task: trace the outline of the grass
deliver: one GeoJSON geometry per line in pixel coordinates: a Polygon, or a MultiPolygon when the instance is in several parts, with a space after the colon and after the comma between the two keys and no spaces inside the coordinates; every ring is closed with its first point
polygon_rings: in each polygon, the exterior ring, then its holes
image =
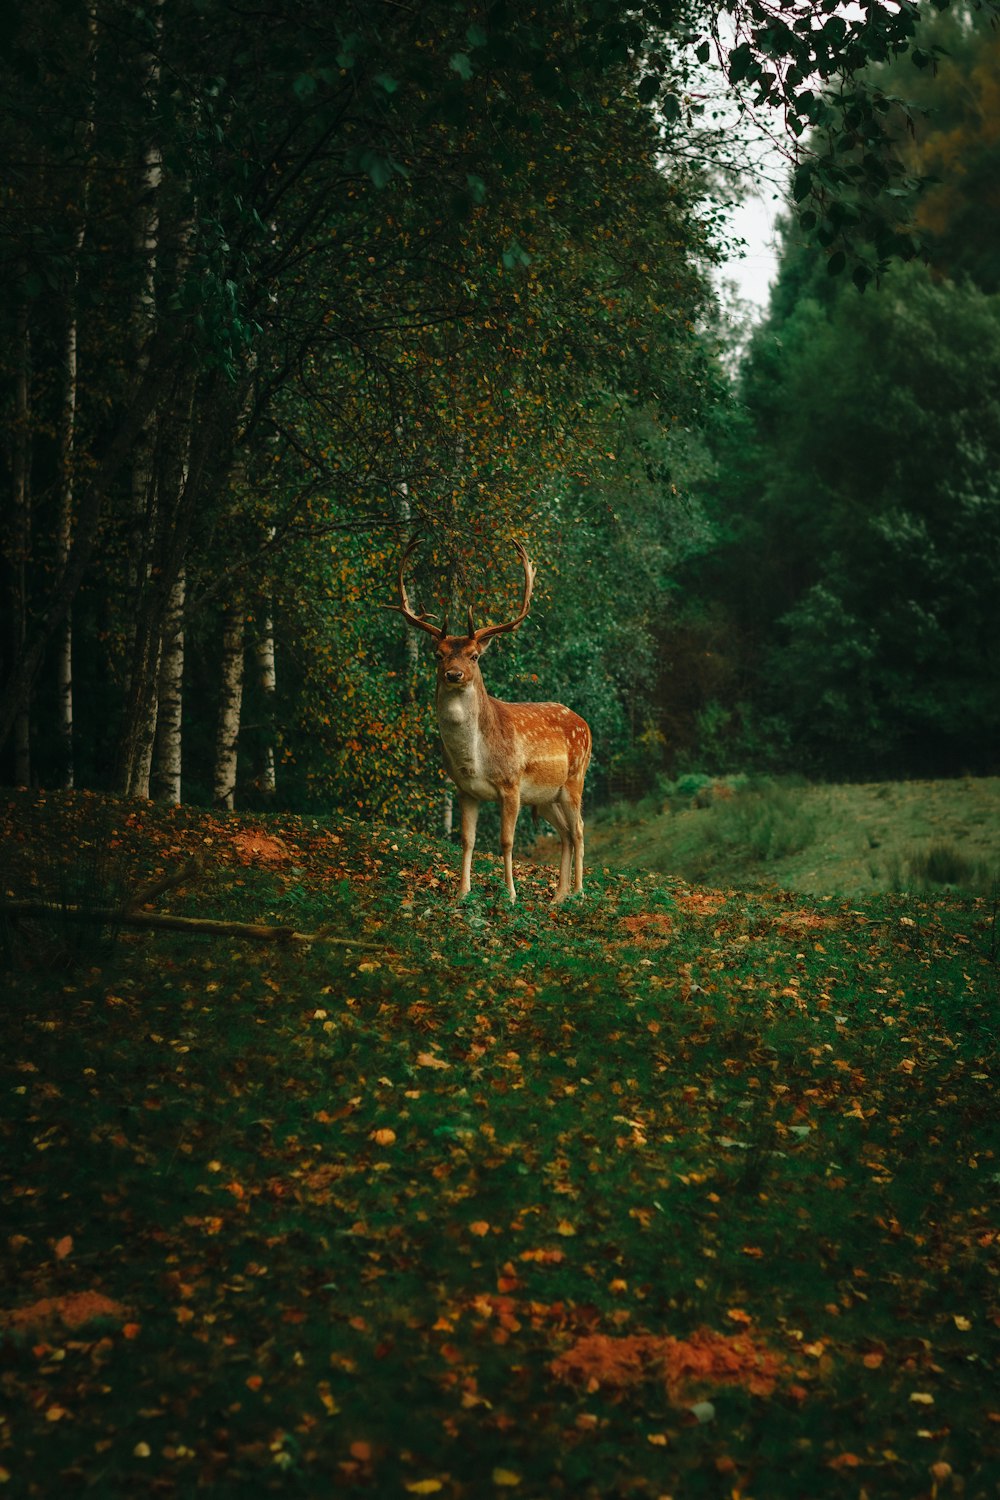
{"type": "Polygon", "coordinates": [[[706,777],[692,777],[639,808],[612,807],[592,821],[588,840],[594,857],[617,867],[642,867],[696,881],[771,884],[813,895],[857,896],[890,890],[929,894],[951,887],[965,894],[991,896],[1000,877],[1000,778],[820,786],[748,781],[744,778],[712,783],[706,777]]]}
{"type": "MultiPolygon", "coordinates": [[[[389,1496],[932,1496],[957,1483],[968,1500],[993,1494],[1000,1449],[996,1394],[997,973],[994,912],[986,900],[886,895],[846,905],[590,868],[586,897],[552,910],[550,872],[519,865],[520,906],[505,904],[498,859],[477,858],[473,899],[455,907],[455,851],[415,836],[344,820],[248,819],[112,807],[110,838],[139,881],[200,852],[206,873],[162,903],[177,912],[320,926],[380,947],[379,952],[121,932],[112,951],[67,969],[31,929],[9,951],[0,1058],[5,1104],[0,1133],[4,1213],[1,1466],[11,1495],[318,1496],[341,1490],[389,1496]],[[66,1326],[85,1292],[94,1316],[66,1326]]],[[[95,800],[74,797],[59,804],[67,859],[87,840],[95,800]]],[[[12,795],[0,815],[30,864],[33,799],[12,795]]]]}

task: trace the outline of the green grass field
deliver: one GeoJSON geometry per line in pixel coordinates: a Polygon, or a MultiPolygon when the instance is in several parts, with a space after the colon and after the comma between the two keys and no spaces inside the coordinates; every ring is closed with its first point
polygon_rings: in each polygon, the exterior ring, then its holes
{"type": "Polygon", "coordinates": [[[740,785],[692,777],[672,795],[648,799],[638,807],[620,804],[599,814],[587,833],[592,857],[612,866],[642,868],[712,883],[770,884],[814,895],[856,896],[881,891],[939,892],[948,887],[971,894],[991,894],[1000,876],[1000,778],[810,786],[763,782],[740,785]]]}
{"type": "Polygon", "coordinates": [[[8,1495],[179,1496],[611,1497],[994,1496],[1000,1467],[997,1271],[997,921],[991,900],[952,894],[816,900],[773,891],[693,887],[674,877],[589,868],[587,895],[553,911],[551,872],[519,861],[520,905],[505,903],[497,858],[477,857],[473,900],[455,906],[455,849],[349,820],[264,819],[10,793],[0,805],[3,895],[98,903],[200,861],[200,870],[155,899],[159,912],[319,929],[366,947],[93,926],[59,915],[4,923],[0,1152],[4,1211],[0,1327],[0,1470],[8,1495]]]}

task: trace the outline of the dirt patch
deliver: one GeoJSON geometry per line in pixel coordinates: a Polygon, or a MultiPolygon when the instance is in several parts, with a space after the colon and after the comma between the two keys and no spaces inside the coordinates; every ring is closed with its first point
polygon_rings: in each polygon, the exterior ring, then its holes
{"type": "Polygon", "coordinates": [[[583,1385],[589,1393],[602,1389],[623,1389],[656,1378],[664,1383],[671,1401],[683,1403],[699,1392],[725,1385],[739,1384],[756,1395],[770,1396],[786,1367],[782,1359],[748,1333],[725,1335],[703,1327],[686,1339],[651,1334],[618,1336],[592,1334],[578,1339],[574,1345],[550,1363],[555,1377],[583,1385]]]}
{"type": "Polygon", "coordinates": [[[245,865],[280,867],[291,862],[294,856],[281,839],[262,832],[250,830],[241,830],[230,837],[229,845],[237,861],[245,865]]]}
{"type": "Polygon", "coordinates": [[[666,941],[672,934],[674,925],[671,917],[664,913],[652,913],[621,918],[619,926],[636,941],[648,943],[666,941]]]}
{"type": "Polygon", "coordinates": [[[724,905],[726,897],[720,892],[692,890],[674,892],[674,897],[678,905],[682,910],[699,915],[712,915],[724,905]]]}
{"type": "Polygon", "coordinates": [[[97,1320],[111,1320],[121,1324],[131,1315],[125,1306],[96,1291],[88,1290],[57,1297],[45,1298],[24,1308],[0,1312],[0,1329],[22,1335],[38,1335],[58,1329],[76,1331],[97,1320]]]}
{"type": "Polygon", "coordinates": [[[802,934],[833,929],[837,924],[837,918],[814,912],[800,910],[783,913],[776,930],[784,937],[795,937],[802,934]]]}

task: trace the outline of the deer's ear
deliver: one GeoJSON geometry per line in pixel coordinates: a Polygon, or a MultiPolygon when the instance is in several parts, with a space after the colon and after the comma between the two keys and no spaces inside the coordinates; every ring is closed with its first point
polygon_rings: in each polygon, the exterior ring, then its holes
{"type": "Polygon", "coordinates": [[[483,640],[479,639],[477,635],[475,639],[475,649],[481,656],[487,649],[490,644],[490,638],[483,640]]]}

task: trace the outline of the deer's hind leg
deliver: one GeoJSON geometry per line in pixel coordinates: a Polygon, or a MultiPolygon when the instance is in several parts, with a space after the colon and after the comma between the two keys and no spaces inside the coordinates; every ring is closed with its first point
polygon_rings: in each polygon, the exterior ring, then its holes
{"type": "Polygon", "coordinates": [[[560,799],[567,822],[569,841],[572,847],[572,856],[573,876],[572,889],[574,894],[582,892],[583,886],[584,842],[584,826],[582,814],[582,802],[584,781],[582,776],[576,780],[567,781],[560,793],[560,799]]]}
{"type": "Polygon", "coordinates": [[[544,815],[558,833],[561,841],[559,877],[554,899],[554,904],[563,901],[570,893],[573,849],[570,831],[570,821],[568,812],[558,797],[544,807],[544,815]]]}

